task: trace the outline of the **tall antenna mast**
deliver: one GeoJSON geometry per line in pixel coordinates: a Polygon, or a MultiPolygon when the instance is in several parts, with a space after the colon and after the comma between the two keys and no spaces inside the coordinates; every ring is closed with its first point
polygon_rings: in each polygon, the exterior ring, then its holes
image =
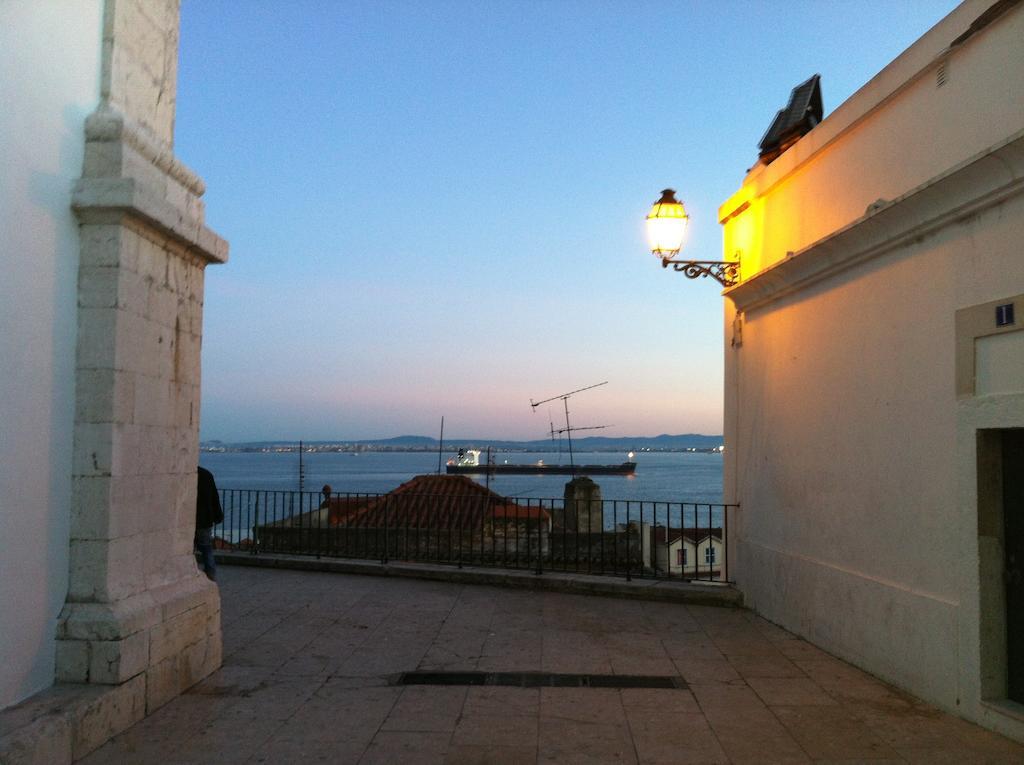
{"type": "Polygon", "coordinates": [[[573,470],[573,474],[575,477],[575,468],[571,434],[573,430],[578,430],[599,428],[607,426],[595,426],[588,428],[572,428],[569,419],[569,412],[567,402],[570,397],[575,394],[581,392],[605,385],[608,381],[603,382],[581,388],[540,401],[536,402],[530,400],[531,408],[535,412],[537,407],[545,403],[559,399],[563,402],[566,420],[566,427],[564,431],[567,435],[570,460],[570,466],[573,470]]]}
{"type": "MultiPolygon", "coordinates": [[[[550,435],[553,447],[554,447],[555,443],[556,430],[553,423],[552,415],[549,408],[549,421],[550,435]]],[[[559,432],[559,437],[557,447],[557,451],[560,460],[561,448],[561,437],[559,432]]]]}
{"type": "Polygon", "coordinates": [[[437,474],[440,475],[441,473],[442,462],[443,446],[444,420],[444,416],[441,417],[440,435],[439,442],[438,461],[438,465],[437,474]]]}

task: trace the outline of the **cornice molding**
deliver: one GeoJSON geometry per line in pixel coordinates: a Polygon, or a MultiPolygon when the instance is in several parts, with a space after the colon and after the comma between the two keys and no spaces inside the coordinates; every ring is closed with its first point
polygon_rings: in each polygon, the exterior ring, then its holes
{"type": "Polygon", "coordinates": [[[201,221],[159,195],[148,190],[144,184],[133,178],[82,178],[77,181],[72,194],[72,208],[81,223],[90,224],[116,223],[127,216],[151,226],[192,253],[210,263],[225,263],[228,258],[228,242],[204,225],[201,221]]]}
{"type": "Polygon", "coordinates": [[[733,300],[737,310],[747,311],[763,306],[870,260],[884,255],[967,219],[1024,191],[1024,129],[995,146],[971,158],[892,201],[880,200],[869,207],[865,215],[845,227],[797,252],[787,254],[785,259],[725,290],[723,294],[733,300]]]}
{"type": "Polygon", "coordinates": [[[154,137],[149,130],[127,117],[108,103],[104,102],[85,120],[85,137],[87,142],[113,143],[122,142],[128,145],[195,195],[202,196],[205,191],[205,184],[199,176],[174,156],[173,149],[154,137]]]}

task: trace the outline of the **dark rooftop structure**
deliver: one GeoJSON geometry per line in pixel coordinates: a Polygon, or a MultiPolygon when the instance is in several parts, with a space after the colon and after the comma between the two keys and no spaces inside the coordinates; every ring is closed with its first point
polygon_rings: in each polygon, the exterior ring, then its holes
{"type": "Polygon", "coordinates": [[[537,501],[519,501],[501,496],[463,475],[419,475],[385,494],[334,494],[327,485],[320,494],[324,497],[319,507],[282,517],[272,517],[291,508],[286,502],[282,508],[264,500],[264,522],[255,524],[250,549],[260,552],[279,552],[369,559],[479,561],[493,562],[498,559],[515,567],[548,554],[548,536],[551,529],[551,514],[537,501]]]}
{"type": "Polygon", "coordinates": [[[419,475],[384,495],[368,497],[332,496],[328,492],[319,512],[327,511],[326,526],[349,526],[382,527],[386,525],[413,528],[446,528],[475,529],[492,519],[550,521],[550,515],[542,506],[528,503],[521,504],[497,494],[465,476],[453,475],[419,475]]]}
{"type": "Polygon", "coordinates": [[[792,89],[788,105],[778,112],[759,144],[759,159],[766,164],[770,164],[795,142],[821,122],[823,115],[823,106],[819,73],[792,89]]]}
{"type": "Polygon", "coordinates": [[[388,523],[409,527],[459,528],[466,529],[479,528],[489,516],[529,518],[547,517],[547,512],[539,507],[521,507],[464,476],[432,475],[419,475],[383,496],[363,505],[358,512],[349,516],[346,522],[369,526],[383,526],[388,523]]]}

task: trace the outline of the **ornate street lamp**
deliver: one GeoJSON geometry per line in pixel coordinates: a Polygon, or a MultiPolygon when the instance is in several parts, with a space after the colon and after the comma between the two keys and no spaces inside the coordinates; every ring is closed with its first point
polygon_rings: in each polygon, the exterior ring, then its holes
{"type": "Polygon", "coordinates": [[[682,203],[677,200],[673,189],[665,189],[659,199],[655,202],[646,218],[647,237],[652,253],[661,259],[663,267],[672,266],[675,271],[683,272],[685,276],[692,279],[710,276],[726,287],[734,286],[739,281],[739,261],[684,261],[672,259],[681,251],[689,218],[682,203]]]}

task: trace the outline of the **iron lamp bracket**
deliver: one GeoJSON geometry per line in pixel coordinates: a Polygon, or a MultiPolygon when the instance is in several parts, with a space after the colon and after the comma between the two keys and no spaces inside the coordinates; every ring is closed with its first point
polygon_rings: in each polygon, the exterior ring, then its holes
{"type": "Polygon", "coordinates": [[[739,261],[679,261],[668,258],[662,258],[663,269],[671,266],[675,271],[683,273],[689,279],[712,277],[725,287],[735,286],[739,280],[739,261]]]}

